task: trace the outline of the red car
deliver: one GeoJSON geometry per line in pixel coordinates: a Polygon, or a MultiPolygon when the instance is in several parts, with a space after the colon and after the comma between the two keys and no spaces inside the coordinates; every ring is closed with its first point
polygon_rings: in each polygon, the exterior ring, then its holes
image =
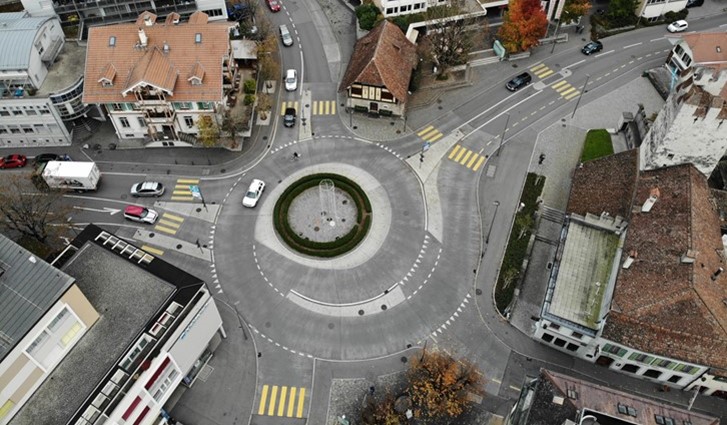
{"type": "Polygon", "coordinates": [[[11,168],[20,168],[25,166],[27,162],[27,158],[23,155],[13,154],[0,159],[0,169],[11,168]]]}
{"type": "Polygon", "coordinates": [[[278,12],[281,10],[281,6],[279,1],[277,0],[267,0],[268,5],[271,11],[274,12],[278,12]]]}

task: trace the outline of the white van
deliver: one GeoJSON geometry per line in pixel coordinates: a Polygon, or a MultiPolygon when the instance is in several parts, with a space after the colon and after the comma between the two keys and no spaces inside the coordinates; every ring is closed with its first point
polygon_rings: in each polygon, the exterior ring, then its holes
{"type": "Polygon", "coordinates": [[[279,30],[281,39],[284,46],[292,46],[293,44],[293,40],[291,35],[286,25],[280,25],[279,30]]]}

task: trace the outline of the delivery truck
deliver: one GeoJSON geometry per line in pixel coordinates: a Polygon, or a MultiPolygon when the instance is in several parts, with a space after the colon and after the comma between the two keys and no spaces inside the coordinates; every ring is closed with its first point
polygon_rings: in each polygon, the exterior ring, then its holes
{"type": "Polygon", "coordinates": [[[40,165],[35,174],[36,185],[40,184],[46,186],[45,189],[60,190],[74,190],[79,192],[88,191],[95,191],[98,186],[101,175],[97,165],[93,162],[67,161],[51,161],[40,165]]]}

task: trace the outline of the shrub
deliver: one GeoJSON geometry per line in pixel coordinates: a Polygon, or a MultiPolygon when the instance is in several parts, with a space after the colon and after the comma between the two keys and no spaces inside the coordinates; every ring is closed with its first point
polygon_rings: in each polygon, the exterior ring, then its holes
{"type": "Polygon", "coordinates": [[[243,102],[244,102],[244,105],[252,105],[255,101],[255,96],[252,94],[245,94],[243,102]]]}
{"type": "Polygon", "coordinates": [[[364,30],[370,31],[375,25],[377,21],[378,15],[380,15],[380,12],[377,6],[372,3],[367,3],[356,7],[355,12],[357,18],[359,22],[359,27],[364,30]]]}
{"type": "Polygon", "coordinates": [[[244,81],[243,86],[243,92],[246,94],[254,94],[256,91],[256,84],[255,80],[252,79],[248,79],[244,81]]]}

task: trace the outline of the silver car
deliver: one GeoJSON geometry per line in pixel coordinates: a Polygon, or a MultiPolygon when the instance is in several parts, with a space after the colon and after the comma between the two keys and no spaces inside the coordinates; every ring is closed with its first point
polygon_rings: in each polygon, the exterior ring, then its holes
{"type": "Polygon", "coordinates": [[[148,181],[146,182],[141,182],[133,185],[130,190],[130,194],[134,197],[158,197],[163,195],[165,191],[164,187],[161,183],[157,182],[152,182],[148,181]]]}

